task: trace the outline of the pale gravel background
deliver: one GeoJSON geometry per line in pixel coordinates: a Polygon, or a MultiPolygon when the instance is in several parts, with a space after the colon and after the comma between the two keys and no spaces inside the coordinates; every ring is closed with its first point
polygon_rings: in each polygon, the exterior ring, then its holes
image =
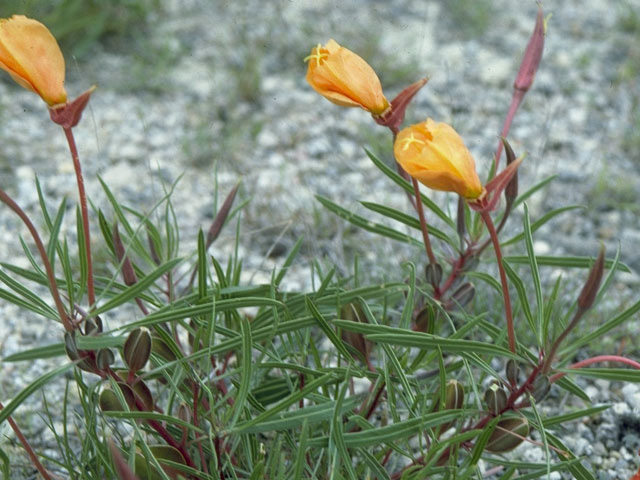
{"type": "MultiPolygon", "coordinates": [[[[406,84],[426,74],[432,78],[408,112],[410,122],[430,117],[453,123],[475,155],[479,170],[485,174],[511,95],[511,85],[533,25],[537,6],[534,1],[485,1],[491,8],[483,29],[472,29],[482,10],[469,18],[456,2],[286,0],[266,2],[244,1],[166,0],[166,11],[157,13],[146,47],[163,52],[155,62],[140,61],[149,52],[111,52],[98,48],[88,59],[68,59],[68,90],[73,97],[95,82],[99,87],[82,122],[76,131],[90,196],[102,207],[106,204],[95,175],[101,174],[121,200],[142,209],[150,208],[162,194],[162,182],[172,182],[183,173],[174,197],[182,228],[185,254],[194,246],[197,230],[211,222],[215,163],[222,195],[242,177],[241,197],[252,199],[242,218],[241,253],[245,259],[246,281],[265,281],[283,256],[265,257],[272,246],[281,254],[302,234],[306,245],[288,280],[291,288],[309,288],[309,258],[320,256],[348,273],[354,252],[362,256],[361,268],[374,279],[383,278],[390,267],[408,260],[422,263],[422,252],[360,232],[324,211],[313,197],[319,193],[363,214],[358,200],[374,201],[409,211],[404,195],[378,173],[361,148],[366,144],[388,156],[391,138],[362,111],[336,107],[314,93],[305,83],[303,58],[312,46],[331,37],[363,55],[379,73],[389,99],[406,84]]],[[[560,179],[529,203],[533,219],[558,206],[574,203],[588,205],[587,211],[557,219],[534,236],[540,253],[593,255],[602,239],[612,252],[620,243],[624,262],[640,268],[638,198],[640,153],[625,148],[638,132],[639,77],[620,81],[623,69],[640,64],[640,32],[622,32],[620,22],[631,11],[640,12],[639,0],[545,2],[545,12],[552,13],[542,66],[509,135],[515,150],[529,152],[520,174],[522,190],[552,173],[560,179]],[[625,201],[623,212],[613,208],[625,201]]],[[[47,120],[45,108],[36,96],[17,88],[5,74],[0,82],[0,183],[28,212],[38,212],[33,177],[37,174],[52,205],[63,195],[75,200],[75,183],[62,132],[47,120]]],[[[593,390],[594,400],[617,402],[617,413],[603,420],[615,433],[601,427],[580,434],[584,455],[602,461],[601,478],[626,478],[638,460],[632,453],[637,438],[606,443],[620,433],[619,414],[640,415],[640,394],[635,386],[599,385],[593,390]]],[[[0,306],[0,353],[4,355],[61,338],[61,329],[2,302],[0,306]]],[[[33,378],[51,367],[45,361],[31,364],[0,364],[0,397],[5,401],[33,378]]],[[[0,210],[0,260],[23,264],[16,238],[27,233],[5,209],[0,210]]],[[[620,275],[610,307],[637,299],[638,276],[620,275]]],[[[227,229],[211,251],[224,261],[233,244],[233,228],[227,229]]],[[[638,355],[638,321],[630,323],[628,354],[638,355]]],[[[73,231],[73,209],[64,228],[73,231]]],[[[33,411],[41,408],[34,398],[33,411]]],[[[55,399],[59,391],[46,392],[55,399]]],[[[442,202],[452,197],[439,195],[442,202]]]]}

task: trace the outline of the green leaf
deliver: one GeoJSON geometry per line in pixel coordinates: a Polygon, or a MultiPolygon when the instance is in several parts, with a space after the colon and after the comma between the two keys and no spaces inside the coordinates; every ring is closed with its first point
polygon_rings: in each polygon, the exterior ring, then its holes
{"type": "MultiPolygon", "coordinates": [[[[408,182],[390,168],[374,154],[369,150],[365,148],[365,152],[375,165],[379,169],[388,177],[412,196],[414,195],[414,190],[412,184],[408,182]]],[[[454,221],[431,200],[423,194],[421,194],[421,199],[424,205],[432,211],[442,220],[450,226],[455,232],[456,228],[456,225],[454,221]]]]}
{"type": "Polygon", "coordinates": [[[54,378],[65,373],[67,371],[74,367],[75,363],[68,363],[42,375],[18,393],[0,412],[0,423],[1,425],[25,400],[33,393],[41,388],[54,378]]]}
{"type": "Polygon", "coordinates": [[[558,369],[557,371],[569,374],[575,374],[587,377],[626,382],[636,383],[640,382],[640,369],[608,368],[576,368],[574,369],[558,369]]]}
{"type": "MultiPolygon", "coordinates": [[[[549,221],[555,217],[565,212],[577,209],[583,209],[586,207],[579,205],[573,205],[555,209],[545,214],[537,220],[530,224],[530,230],[532,234],[549,221]]],[[[523,232],[518,234],[506,241],[501,242],[501,246],[506,247],[506,246],[518,243],[525,238],[525,233],[523,232]]]]}
{"type": "Polygon", "coordinates": [[[425,348],[429,347],[433,348],[440,347],[443,351],[456,352],[483,353],[511,358],[520,358],[513,354],[506,348],[481,342],[459,339],[446,338],[421,332],[417,332],[409,330],[402,330],[397,328],[377,325],[371,325],[343,320],[334,320],[333,323],[337,326],[347,330],[365,334],[371,340],[376,342],[420,348],[425,348]]]}
{"type": "Polygon", "coordinates": [[[62,356],[66,354],[64,343],[57,343],[54,344],[18,352],[3,358],[1,362],[10,362],[31,361],[39,359],[44,359],[62,356]]]}
{"type": "Polygon", "coordinates": [[[545,419],[543,422],[544,428],[549,428],[555,425],[563,425],[568,422],[584,417],[591,417],[611,407],[611,405],[600,405],[597,406],[579,410],[545,419]]]}
{"type": "Polygon", "coordinates": [[[408,235],[381,224],[373,222],[353,213],[346,209],[336,204],[327,198],[316,194],[316,199],[329,210],[354,225],[367,231],[389,238],[416,246],[423,246],[422,242],[408,235]]]}
{"type": "Polygon", "coordinates": [[[534,331],[533,332],[537,335],[538,345],[543,346],[544,342],[542,327],[543,327],[543,311],[544,307],[542,295],[542,290],[537,261],[533,246],[532,232],[527,204],[525,202],[524,206],[523,225],[527,255],[529,262],[536,299],[537,307],[537,312],[534,331]]]}
{"type": "MultiPolygon", "coordinates": [[[[366,208],[370,210],[383,215],[393,220],[395,220],[421,232],[421,227],[419,219],[414,216],[408,215],[390,207],[371,202],[361,201],[360,203],[366,208]]],[[[428,228],[429,234],[447,243],[457,249],[458,247],[457,243],[443,232],[429,223],[428,228]]]]}
{"type": "Polygon", "coordinates": [[[351,355],[342,341],[328,323],[313,302],[309,297],[305,297],[306,304],[309,311],[329,340],[335,347],[342,356],[346,359],[350,359],[351,355]]]}
{"type": "Polygon", "coordinates": [[[515,201],[511,210],[515,210],[518,206],[524,202],[536,192],[543,188],[556,178],[558,174],[554,174],[544,179],[520,195],[518,197],[515,201]]]}
{"type": "Polygon", "coordinates": [[[509,264],[508,262],[502,262],[506,273],[512,284],[516,289],[523,313],[532,332],[535,334],[537,333],[536,323],[533,317],[529,304],[529,299],[525,285],[513,268],[509,264]]]}
{"type": "MultiPolygon", "coordinates": [[[[283,431],[294,429],[300,427],[306,423],[310,426],[322,422],[330,420],[334,414],[337,407],[336,401],[327,401],[318,405],[306,406],[302,409],[291,411],[281,413],[277,418],[263,421],[252,426],[246,427],[242,424],[237,425],[236,429],[241,431],[241,433],[251,434],[268,432],[283,431]]],[[[340,406],[340,414],[342,415],[356,407],[362,400],[360,396],[346,398],[340,406]]]]}
{"type": "Polygon", "coordinates": [[[242,340],[240,376],[239,386],[234,401],[233,414],[229,426],[231,429],[235,425],[243,411],[248,393],[251,386],[252,370],[252,340],[251,327],[247,318],[243,316],[240,324],[242,340]]]}
{"type": "Polygon", "coordinates": [[[94,315],[99,315],[115,308],[139,296],[150,288],[155,282],[159,278],[183,261],[179,258],[175,258],[158,267],[153,271],[121,293],[116,295],[104,303],[98,308],[91,313],[94,315]]]}
{"type": "MultiPolygon", "coordinates": [[[[305,385],[305,387],[279,402],[274,406],[250,420],[246,421],[235,426],[231,432],[244,434],[249,432],[250,427],[256,427],[281,411],[284,410],[300,400],[305,398],[321,386],[336,380],[335,374],[327,373],[312,381],[305,385]]],[[[228,432],[221,432],[226,434],[228,432]]]]}
{"type": "Polygon", "coordinates": [[[640,300],[612,319],[606,322],[591,333],[584,335],[577,339],[567,348],[562,350],[560,354],[563,356],[567,353],[573,352],[582,346],[590,343],[602,337],[609,331],[623,323],[637,313],[640,309],[640,300]]]}
{"type": "MultiPolygon", "coordinates": [[[[386,443],[390,444],[401,439],[409,438],[426,430],[455,420],[458,418],[472,414],[473,412],[465,410],[446,410],[448,411],[430,413],[375,429],[357,432],[348,432],[343,435],[346,447],[351,448],[365,447],[374,445],[376,446],[386,443]]],[[[324,436],[309,439],[309,447],[325,448],[328,444],[328,436],[324,436]]]]}
{"type": "MultiPolygon", "coordinates": [[[[591,268],[593,261],[593,257],[571,257],[567,256],[559,257],[538,255],[536,258],[538,265],[543,266],[570,268],[591,268]]],[[[506,256],[503,258],[512,264],[529,264],[530,261],[528,256],[506,256]]],[[[617,270],[627,273],[632,273],[628,266],[622,263],[617,263],[617,270]]],[[[611,268],[614,264],[614,260],[605,260],[605,268],[611,268]]]]}

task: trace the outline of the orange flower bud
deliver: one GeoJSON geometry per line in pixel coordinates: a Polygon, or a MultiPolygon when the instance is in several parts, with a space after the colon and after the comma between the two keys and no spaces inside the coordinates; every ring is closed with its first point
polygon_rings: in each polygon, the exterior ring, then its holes
{"type": "Polygon", "coordinates": [[[0,19],[0,68],[8,72],[19,85],[36,93],[50,106],[67,103],[67,95],[64,88],[65,70],[65,62],[56,40],[50,32],[42,23],[21,15],[15,15],[8,19],[0,19]]]}
{"type": "Polygon", "coordinates": [[[400,131],[395,141],[394,148],[395,158],[407,173],[428,187],[437,190],[456,192],[463,197],[470,200],[480,197],[484,190],[477,175],[474,159],[457,132],[449,125],[445,123],[437,123],[429,118],[425,122],[413,125],[400,131]]]}
{"type": "Polygon", "coordinates": [[[341,106],[352,107],[360,107],[375,115],[382,115],[389,107],[389,103],[383,93],[380,81],[374,70],[361,57],[330,39],[324,47],[318,44],[304,60],[309,62],[306,78],[312,88],[332,102],[341,106]]]}

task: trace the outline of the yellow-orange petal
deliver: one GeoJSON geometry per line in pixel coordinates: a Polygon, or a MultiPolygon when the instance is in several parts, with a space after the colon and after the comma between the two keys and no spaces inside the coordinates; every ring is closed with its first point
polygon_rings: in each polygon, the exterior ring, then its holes
{"type": "Polygon", "coordinates": [[[445,123],[437,123],[429,118],[424,122],[407,127],[398,133],[394,146],[394,154],[396,159],[407,173],[428,187],[436,190],[449,191],[455,192],[469,200],[477,198],[482,194],[483,188],[476,171],[473,157],[456,131],[449,125],[445,123]]]}
{"type": "Polygon", "coordinates": [[[21,15],[15,15],[9,19],[0,19],[0,67],[9,73],[16,82],[22,86],[37,93],[50,106],[67,103],[67,95],[64,88],[65,72],[65,64],[64,59],[56,40],[50,32],[42,23],[21,15]]]}
{"type": "Polygon", "coordinates": [[[310,55],[304,60],[309,62],[306,78],[313,89],[335,104],[350,107],[360,107],[376,115],[380,115],[389,108],[389,103],[383,93],[379,78],[369,64],[352,51],[341,46],[331,38],[324,47],[320,45],[313,48],[310,55]]]}

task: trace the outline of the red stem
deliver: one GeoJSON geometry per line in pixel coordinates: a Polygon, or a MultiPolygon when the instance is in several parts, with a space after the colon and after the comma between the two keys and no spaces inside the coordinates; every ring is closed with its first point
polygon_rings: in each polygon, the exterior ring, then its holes
{"type": "Polygon", "coordinates": [[[37,230],[24,211],[8,196],[4,190],[0,189],[0,200],[18,215],[29,231],[36,245],[44,265],[49,285],[48,285],[62,323],[66,331],[72,332],[75,329],[69,319],[63,304],[58,290],[54,272],[45,248],[37,230]]]}
{"type": "Polygon", "coordinates": [[[94,281],[91,248],[88,211],[87,204],[87,200],[83,177],[78,152],[71,127],[63,127],[64,132],[68,143],[72,158],[76,175],[84,234],[85,249],[87,257],[87,288],[90,310],[94,308],[96,302],[94,286],[94,281]]]}
{"type": "Polygon", "coordinates": [[[425,216],[420,194],[418,181],[412,177],[412,182],[414,190],[416,203],[416,207],[420,221],[421,229],[424,243],[428,258],[430,263],[434,265],[437,263],[431,245],[428,232],[428,228],[425,216]]]}
{"type": "Polygon", "coordinates": [[[516,354],[516,342],[515,333],[512,310],[508,285],[505,270],[504,270],[502,253],[496,231],[493,222],[489,213],[485,211],[481,211],[480,214],[487,227],[494,247],[502,286],[504,301],[509,344],[510,351],[516,354]]]}
{"type": "Polygon", "coordinates": [[[500,159],[503,147],[502,138],[506,138],[508,134],[514,117],[519,106],[527,92],[520,89],[515,88],[513,94],[511,102],[502,130],[494,160],[495,170],[497,172],[499,168],[500,159]]]}

